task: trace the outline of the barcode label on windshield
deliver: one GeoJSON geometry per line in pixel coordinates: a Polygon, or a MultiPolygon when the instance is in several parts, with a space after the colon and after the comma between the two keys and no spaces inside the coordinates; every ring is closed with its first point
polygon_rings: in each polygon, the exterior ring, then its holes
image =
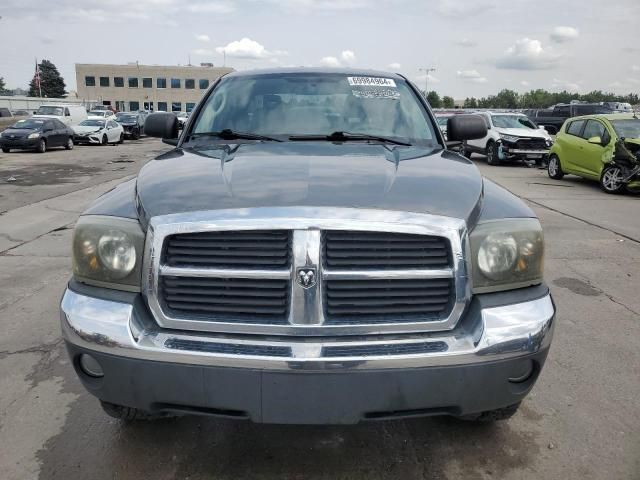
{"type": "Polygon", "coordinates": [[[396,84],[393,79],[373,77],[348,77],[348,81],[350,86],[370,86],[391,87],[396,88],[396,84]]]}

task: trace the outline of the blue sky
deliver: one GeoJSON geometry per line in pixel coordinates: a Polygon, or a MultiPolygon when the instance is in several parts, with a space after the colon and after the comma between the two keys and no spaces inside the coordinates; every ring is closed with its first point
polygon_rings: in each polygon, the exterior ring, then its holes
{"type": "Polygon", "coordinates": [[[70,89],[75,89],[74,63],[110,63],[179,64],[209,62],[222,66],[225,51],[227,66],[242,69],[282,66],[305,66],[338,65],[392,70],[405,74],[423,88],[426,76],[419,68],[434,67],[429,79],[430,88],[457,98],[488,95],[506,87],[520,91],[533,88],[566,89],[583,92],[599,89],[622,93],[640,92],[640,0],[616,0],[607,5],[593,0],[522,0],[500,1],[472,0],[197,0],[1,0],[0,5],[0,72],[9,87],[25,87],[32,77],[34,57],[50,59],[58,66],[70,89]]]}

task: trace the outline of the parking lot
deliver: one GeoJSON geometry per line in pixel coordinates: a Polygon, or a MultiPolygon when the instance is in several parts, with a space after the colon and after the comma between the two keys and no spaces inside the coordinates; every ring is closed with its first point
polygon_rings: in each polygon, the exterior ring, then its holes
{"type": "Polygon", "coordinates": [[[514,166],[489,167],[481,156],[473,157],[483,174],[526,200],[542,220],[546,239],[546,279],[557,303],[558,319],[551,353],[537,385],[513,420],[492,425],[477,425],[446,418],[428,418],[337,427],[255,425],[205,417],[176,418],[126,426],[104,415],[96,400],[84,390],[68,362],[60,336],[58,302],[70,273],[70,241],[74,220],[94,198],[135,173],[147,160],[171,148],[158,140],[147,138],[114,146],[76,147],[73,151],[55,150],[43,154],[25,153],[0,154],[0,467],[2,479],[174,479],[295,479],[312,478],[337,479],[487,479],[619,479],[640,478],[640,219],[638,195],[606,195],[595,183],[569,176],[560,182],[549,179],[545,171],[514,166]]]}

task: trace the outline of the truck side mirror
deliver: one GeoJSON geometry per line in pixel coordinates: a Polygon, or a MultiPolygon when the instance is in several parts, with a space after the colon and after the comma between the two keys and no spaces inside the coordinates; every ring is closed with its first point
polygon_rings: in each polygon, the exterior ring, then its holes
{"type": "Polygon", "coordinates": [[[471,115],[456,115],[448,119],[447,124],[447,131],[448,141],[453,142],[458,142],[466,140],[471,140],[483,138],[487,135],[488,130],[485,122],[481,116],[469,114],[471,115]]]}
{"type": "Polygon", "coordinates": [[[175,114],[163,112],[150,114],[145,121],[145,134],[152,137],[162,138],[164,142],[175,146],[179,135],[178,120],[175,114]]]}

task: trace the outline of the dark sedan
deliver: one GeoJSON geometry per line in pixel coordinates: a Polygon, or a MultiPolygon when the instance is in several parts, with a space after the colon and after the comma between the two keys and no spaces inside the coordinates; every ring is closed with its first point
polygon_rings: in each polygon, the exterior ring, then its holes
{"type": "Polygon", "coordinates": [[[142,114],[133,112],[121,112],[116,115],[115,120],[120,124],[121,124],[124,130],[125,137],[135,139],[139,139],[143,132],[144,128],[144,118],[142,114]]]}
{"type": "Polygon", "coordinates": [[[57,147],[63,147],[69,151],[74,147],[73,138],[74,133],[72,130],[57,119],[49,119],[29,118],[17,122],[13,125],[5,130],[0,135],[0,146],[3,153],[9,153],[11,149],[28,150],[34,150],[40,153],[44,153],[48,148],[57,147]]]}

